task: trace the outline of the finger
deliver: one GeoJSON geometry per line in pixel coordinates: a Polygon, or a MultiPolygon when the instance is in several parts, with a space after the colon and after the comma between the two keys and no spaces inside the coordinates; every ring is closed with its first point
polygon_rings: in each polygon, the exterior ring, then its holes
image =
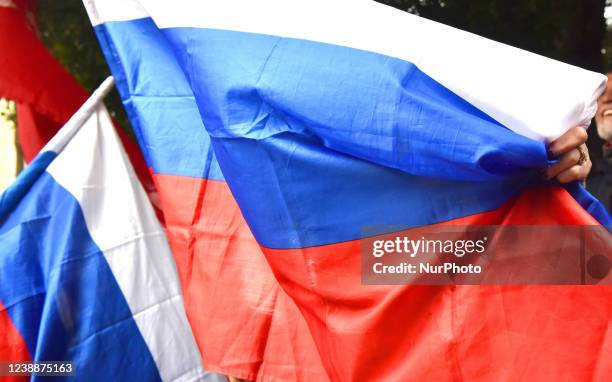
{"type": "Polygon", "coordinates": [[[569,168],[559,174],[556,178],[560,183],[568,183],[576,181],[581,181],[585,179],[588,175],[591,169],[592,165],[590,161],[586,161],[582,166],[576,165],[569,168]]]}
{"type": "Polygon", "coordinates": [[[546,171],[546,178],[549,180],[555,177],[564,171],[578,164],[581,155],[578,149],[574,149],[569,152],[564,154],[557,163],[549,167],[546,171]]]}
{"type": "Polygon", "coordinates": [[[566,153],[580,145],[586,142],[588,136],[586,130],[579,126],[573,128],[569,130],[564,134],[549,145],[549,150],[554,157],[559,156],[566,153]]]}

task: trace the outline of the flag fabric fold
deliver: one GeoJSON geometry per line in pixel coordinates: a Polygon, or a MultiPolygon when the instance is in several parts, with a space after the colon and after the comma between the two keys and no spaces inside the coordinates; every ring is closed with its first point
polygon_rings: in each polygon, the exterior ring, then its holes
{"type": "Polygon", "coordinates": [[[101,100],[114,83],[110,77],[60,131],[0,198],[0,359],[15,361],[68,361],[74,364],[76,380],[164,380],[169,381],[214,380],[202,368],[199,353],[185,315],[176,269],[163,231],[126,155],[101,100]]]}
{"type": "MultiPolygon", "coordinates": [[[[211,178],[224,179],[278,282],[303,314],[328,377],[335,381],[430,379],[437,380],[547,380],[560,378],[604,380],[612,371],[612,363],[599,355],[610,352],[611,288],[607,286],[363,286],[360,277],[360,241],[364,227],[392,227],[403,230],[430,225],[611,225],[610,216],[578,185],[563,186],[542,180],[540,173],[549,165],[545,144],[574,126],[587,126],[595,111],[595,101],[605,85],[605,77],[367,1],[179,1],[172,4],[146,0],[127,2],[85,0],[113,73],[123,74],[124,102],[133,122],[141,123],[141,144],[152,162],[167,167],[163,172],[208,179],[206,186],[182,190],[196,200],[211,190],[211,178]],[[173,88],[183,83],[177,98],[165,93],[153,100],[138,97],[156,86],[173,88]],[[147,59],[128,41],[147,36],[142,50],[159,50],[156,58],[147,59]],[[176,101],[185,112],[170,125],[162,119],[171,115],[176,101]],[[159,69],[146,60],[171,68],[158,81],[159,69]],[[190,160],[199,156],[207,158],[196,169],[190,160]],[[201,123],[191,121],[197,110],[201,123]],[[179,143],[174,134],[186,137],[179,143]]],[[[193,220],[183,219],[182,234],[188,236],[184,272],[189,278],[194,248],[212,238],[189,234],[201,219],[222,222],[196,202],[185,211],[193,220]]],[[[279,376],[268,370],[257,374],[257,379],[272,380],[279,376]]],[[[206,359],[208,342],[205,335],[199,343],[206,359]]],[[[168,193],[167,200],[179,198],[168,193]]]]}

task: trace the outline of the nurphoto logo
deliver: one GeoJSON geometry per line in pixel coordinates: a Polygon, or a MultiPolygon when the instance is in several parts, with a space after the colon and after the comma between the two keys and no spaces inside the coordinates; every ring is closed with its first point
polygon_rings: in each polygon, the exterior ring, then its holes
{"type": "Polygon", "coordinates": [[[611,265],[612,243],[607,228],[595,226],[439,226],[399,230],[395,227],[369,227],[363,230],[361,244],[362,268],[362,283],[368,285],[409,284],[432,285],[465,284],[549,285],[612,284],[611,265]]]}

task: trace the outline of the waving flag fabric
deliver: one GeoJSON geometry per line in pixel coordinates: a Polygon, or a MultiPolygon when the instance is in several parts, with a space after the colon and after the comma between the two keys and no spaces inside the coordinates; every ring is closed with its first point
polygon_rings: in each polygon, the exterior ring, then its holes
{"type": "MultiPolygon", "coordinates": [[[[164,213],[168,237],[175,257],[185,298],[186,311],[202,353],[205,369],[248,380],[284,380],[325,381],[327,377],[307,326],[296,306],[281,289],[229,191],[211,147],[209,138],[202,124],[191,89],[169,46],[163,42],[163,36],[151,19],[141,19],[132,24],[115,23],[96,26],[96,31],[117,83],[119,91],[156,183],[164,213]]],[[[96,14],[98,4],[88,3],[88,12],[96,14]]]]}
{"type": "MultiPolygon", "coordinates": [[[[595,111],[595,101],[606,81],[603,76],[535,55],[368,1],[180,1],[171,3],[144,0],[131,2],[86,1],[111,66],[124,75],[126,107],[156,123],[139,125],[150,163],[175,167],[167,172],[200,178],[223,177],[280,284],[297,305],[307,323],[328,376],[333,380],[496,380],[605,379],[612,371],[612,361],[600,355],[611,352],[611,287],[543,286],[363,286],[360,277],[360,240],[363,227],[375,226],[408,229],[414,226],[524,224],[611,225],[605,209],[578,185],[565,187],[542,181],[540,172],[549,165],[545,144],[571,127],[588,124],[595,111]],[[176,108],[177,97],[196,104],[203,126],[197,126],[188,113],[160,135],[161,116],[176,108]],[[171,86],[186,81],[180,97],[161,95],[155,105],[139,97],[154,86],[171,86]],[[158,67],[142,64],[148,59],[126,41],[147,35],[142,49],[157,50],[158,67]],[[204,127],[219,165],[195,138],[204,127]],[[209,158],[208,165],[191,171],[187,170],[197,156],[209,158]],[[180,70],[163,71],[163,80],[159,80],[160,68],[179,66],[180,70]],[[173,133],[189,137],[176,146],[173,133]]],[[[187,211],[198,219],[208,212],[200,204],[187,211]]],[[[193,248],[209,241],[191,234],[193,248]]],[[[274,380],[275,374],[262,371],[257,379],[274,380]]],[[[193,198],[207,190],[189,190],[193,198]]],[[[199,344],[206,355],[206,337],[199,344]]],[[[183,227],[186,234],[197,225],[183,227]]],[[[213,225],[217,215],[207,215],[213,225]]],[[[190,263],[184,271],[189,278],[190,263]]]]}
{"type": "Polygon", "coordinates": [[[0,360],[74,361],[76,380],[91,381],[163,380],[168,381],[202,380],[208,377],[201,367],[200,355],[186,319],[176,270],[164,233],[117,137],[108,114],[101,102],[104,90],[113,86],[110,78],[99,93],[94,95],[45,148],[0,198],[0,360]]]}

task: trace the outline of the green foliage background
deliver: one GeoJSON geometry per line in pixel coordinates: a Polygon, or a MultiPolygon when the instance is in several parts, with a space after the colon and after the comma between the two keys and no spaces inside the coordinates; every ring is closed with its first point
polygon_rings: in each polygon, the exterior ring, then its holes
{"type": "MultiPolygon", "coordinates": [[[[97,88],[105,78],[109,76],[110,72],[104,57],[101,51],[95,34],[81,0],[38,0],[37,20],[41,38],[52,53],[77,80],[90,92],[97,88]]],[[[115,89],[105,100],[110,113],[121,126],[132,135],[133,133],[118,94],[115,89]]]]}

